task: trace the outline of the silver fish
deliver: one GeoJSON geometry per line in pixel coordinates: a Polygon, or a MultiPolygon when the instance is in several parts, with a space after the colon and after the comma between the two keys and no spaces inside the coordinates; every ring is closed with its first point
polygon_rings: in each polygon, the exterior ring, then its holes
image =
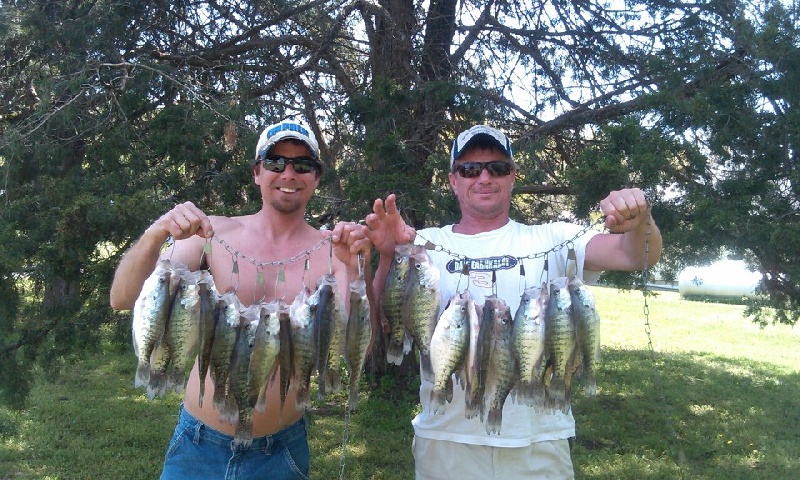
{"type": "Polygon", "coordinates": [[[453,397],[453,374],[463,367],[469,343],[469,319],[467,307],[468,300],[464,299],[460,294],[456,294],[452,298],[440,317],[436,326],[431,340],[430,349],[431,364],[434,376],[434,385],[430,395],[431,413],[436,414],[444,413],[447,403],[451,402],[453,397]]]}
{"type": "Polygon", "coordinates": [[[419,350],[422,369],[423,378],[429,381],[433,381],[434,375],[432,368],[429,348],[433,334],[442,300],[439,285],[440,274],[438,270],[433,264],[424,247],[415,245],[411,251],[410,260],[411,265],[409,285],[402,310],[406,325],[406,330],[419,350]]]}
{"type": "Polygon", "coordinates": [[[279,389],[281,405],[280,406],[280,412],[282,413],[290,386],[291,380],[294,376],[294,364],[293,360],[294,354],[294,348],[292,338],[292,327],[289,312],[289,307],[280,302],[277,312],[279,327],[280,349],[278,358],[279,368],[279,389]]]}
{"type": "Polygon", "coordinates": [[[151,356],[161,340],[169,317],[171,306],[177,287],[177,282],[171,281],[172,276],[171,272],[172,266],[170,260],[162,260],[157,263],[154,271],[145,281],[133,308],[132,331],[133,342],[138,361],[137,370],[134,384],[136,388],[145,387],[150,383],[151,356]]]}
{"type": "Polygon", "coordinates": [[[280,349],[280,319],[279,310],[282,306],[277,300],[269,303],[260,304],[260,320],[256,329],[253,348],[250,361],[250,374],[251,380],[250,403],[254,404],[257,412],[261,413],[265,412],[266,389],[278,370],[280,349]]]}
{"type": "Polygon", "coordinates": [[[410,256],[413,245],[409,244],[396,245],[394,260],[390,268],[380,302],[382,322],[389,325],[391,329],[387,351],[387,362],[396,365],[400,365],[404,357],[411,349],[411,341],[406,332],[406,321],[403,317],[403,306],[406,301],[410,278],[410,256]]]}
{"type": "Polygon", "coordinates": [[[482,326],[482,312],[467,291],[467,311],[470,329],[468,350],[464,368],[465,378],[465,418],[473,418],[479,415],[483,418],[485,410],[484,396],[486,371],[488,360],[488,348],[485,349],[487,333],[490,329],[482,326]]]}
{"type": "Polygon", "coordinates": [[[545,336],[546,331],[545,320],[545,312],[549,295],[545,284],[528,288],[524,291],[518,308],[514,318],[514,326],[512,346],[512,351],[519,369],[519,375],[518,392],[521,402],[532,407],[541,407],[545,405],[545,394],[542,379],[544,371],[545,336]]]}
{"type": "Polygon", "coordinates": [[[163,338],[163,343],[167,345],[171,355],[167,369],[167,378],[166,391],[171,390],[179,394],[183,392],[187,373],[195,361],[199,344],[200,322],[200,296],[197,282],[198,272],[191,272],[186,269],[175,269],[173,275],[179,275],[180,283],[172,308],[170,317],[163,338]]]}
{"type": "Polygon", "coordinates": [[[252,386],[250,371],[250,362],[255,340],[256,322],[260,317],[260,304],[254,304],[240,311],[239,321],[235,328],[236,334],[231,360],[229,379],[230,396],[235,400],[236,415],[230,415],[229,421],[235,421],[236,423],[233,445],[247,447],[252,444],[252,414],[257,398],[251,394],[252,386]]]}
{"type": "Polygon", "coordinates": [[[217,317],[217,301],[218,294],[216,290],[213,278],[208,270],[201,270],[198,274],[198,278],[197,283],[200,302],[199,315],[199,325],[198,370],[200,383],[199,384],[199,406],[203,406],[206,379],[210,365],[217,317]]]}
{"type": "Polygon", "coordinates": [[[290,307],[289,314],[291,325],[292,357],[294,375],[291,388],[297,392],[296,404],[298,408],[310,407],[310,381],[315,362],[317,333],[312,306],[319,307],[320,298],[319,289],[310,296],[305,288],[297,296],[290,307]]]}
{"type": "MultiPolygon", "coordinates": [[[[318,373],[318,398],[324,397],[329,380],[329,368],[331,377],[339,380],[337,387],[341,388],[341,382],[338,370],[338,362],[339,354],[341,331],[340,322],[336,316],[342,311],[336,305],[338,286],[334,275],[329,274],[322,277],[313,296],[317,296],[311,307],[316,334],[315,343],[315,363],[314,367],[318,373]]],[[[335,382],[331,382],[331,386],[335,386],[335,382]]]]}
{"type": "Polygon", "coordinates": [[[509,308],[503,300],[492,295],[485,298],[484,315],[487,319],[485,325],[491,328],[490,338],[486,340],[489,348],[488,371],[486,379],[485,392],[487,411],[485,426],[487,434],[500,433],[502,421],[502,410],[506,399],[515,384],[515,369],[513,356],[511,350],[511,343],[513,328],[513,319],[509,308]]]}
{"type": "MultiPolygon", "coordinates": [[[[193,286],[188,295],[183,295],[187,290],[186,286],[194,283],[194,278],[190,276],[189,270],[183,265],[170,264],[170,293],[172,297],[170,311],[161,339],[150,357],[150,380],[146,387],[147,398],[163,397],[166,392],[175,386],[175,370],[176,356],[180,354],[179,350],[183,345],[191,319],[191,312],[187,313],[183,305],[179,305],[176,313],[175,305],[181,297],[192,304],[190,308],[194,307],[194,299],[189,299],[195,291],[193,286]]],[[[181,390],[183,387],[183,377],[180,378],[181,390]]]]}
{"type": "Polygon", "coordinates": [[[571,300],[567,285],[568,277],[559,277],[550,283],[550,294],[545,316],[546,328],[546,352],[549,366],[552,370],[547,387],[547,396],[554,406],[565,413],[569,411],[570,384],[576,355],[576,337],[575,328],[571,316],[571,300]]]}
{"type": "Polygon", "coordinates": [[[348,405],[348,411],[354,411],[357,407],[360,380],[372,334],[372,327],[370,317],[370,306],[366,291],[365,279],[361,278],[350,284],[350,311],[346,327],[345,343],[346,353],[346,361],[350,383],[348,405]]]}
{"type": "Polygon", "coordinates": [[[211,377],[214,383],[213,406],[219,411],[221,421],[227,421],[232,423],[231,419],[237,414],[233,399],[229,391],[229,380],[231,360],[236,340],[236,328],[239,323],[239,313],[242,307],[241,303],[232,291],[219,296],[218,302],[216,326],[210,359],[210,367],[211,377]]]}
{"type": "Polygon", "coordinates": [[[578,375],[584,385],[584,390],[587,395],[596,395],[596,370],[600,361],[600,318],[596,308],[596,299],[590,290],[577,275],[571,278],[568,287],[571,296],[572,316],[576,331],[576,340],[579,352],[579,366],[578,375]]]}

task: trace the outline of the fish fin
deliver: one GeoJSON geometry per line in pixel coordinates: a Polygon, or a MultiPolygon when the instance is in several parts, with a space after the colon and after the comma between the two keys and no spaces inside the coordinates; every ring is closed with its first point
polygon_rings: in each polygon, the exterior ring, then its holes
{"type": "Polygon", "coordinates": [[[387,348],[387,362],[398,366],[401,365],[404,357],[403,344],[395,342],[390,342],[387,348]]]}
{"type": "Polygon", "coordinates": [[[421,368],[423,377],[426,381],[430,382],[434,382],[434,374],[430,355],[420,351],[421,368]]]}
{"type": "Polygon", "coordinates": [[[442,390],[435,389],[431,391],[430,397],[431,413],[434,414],[444,414],[446,407],[446,393],[442,390]]]}
{"type": "Polygon", "coordinates": [[[403,347],[403,355],[408,354],[411,350],[412,345],[412,341],[409,335],[406,333],[404,336],[402,347],[403,347]]]}
{"type": "Polygon", "coordinates": [[[447,378],[445,385],[445,390],[444,392],[447,403],[451,403],[453,398],[453,379],[452,374],[451,376],[447,378]]]}
{"type": "Polygon", "coordinates": [[[149,362],[139,362],[137,368],[134,384],[135,388],[140,388],[145,387],[149,384],[150,374],[150,367],[149,362]]]}
{"type": "Polygon", "coordinates": [[[593,373],[589,373],[586,378],[584,386],[584,391],[586,395],[591,396],[595,396],[597,392],[596,387],[596,381],[595,377],[593,373]]]}
{"type": "Polygon", "coordinates": [[[548,395],[551,399],[560,404],[564,402],[566,398],[566,388],[565,379],[562,377],[553,376],[551,380],[550,385],[548,389],[548,395]]]}
{"type": "Polygon", "coordinates": [[[487,417],[485,422],[485,426],[487,434],[497,433],[499,436],[502,419],[502,408],[491,408],[488,412],[487,417]]]}
{"type": "Polygon", "coordinates": [[[253,438],[252,433],[252,420],[248,421],[240,419],[237,424],[233,442],[233,447],[242,447],[246,448],[251,446],[253,438]]]}
{"type": "Polygon", "coordinates": [[[354,382],[350,389],[348,400],[348,404],[347,408],[349,412],[355,411],[358,403],[359,395],[359,387],[358,382],[354,382]]]}

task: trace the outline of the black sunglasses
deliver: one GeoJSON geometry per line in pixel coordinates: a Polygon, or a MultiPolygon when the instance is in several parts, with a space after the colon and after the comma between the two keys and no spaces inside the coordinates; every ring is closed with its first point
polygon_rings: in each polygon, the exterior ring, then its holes
{"type": "Polygon", "coordinates": [[[509,176],[513,168],[510,162],[503,160],[493,160],[495,161],[483,162],[467,162],[460,164],[454,165],[454,171],[458,173],[461,177],[468,178],[473,178],[478,177],[482,173],[483,169],[487,170],[491,176],[509,176]]]}
{"type": "Polygon", "coordinates": [[[305,174],[321,170],[321,164],[316,160],[310,157],[296,157],[292,158],[275,155],[268,155],[266,156],[261,156],[260,159],[263,168],[274,173],[281,173],[285,171],[287,165],[292,165],[295,172],[299,174],[305,174]]]}

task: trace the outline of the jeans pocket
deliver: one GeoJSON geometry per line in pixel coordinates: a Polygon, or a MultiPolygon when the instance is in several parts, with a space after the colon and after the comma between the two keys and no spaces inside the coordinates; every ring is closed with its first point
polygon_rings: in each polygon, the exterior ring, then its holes
{"type": "Polygon", "coordinates": [[[165,456],[165,461],[175,454],[189,431],[189,428],[178,424],[175,429],[172,437],[168,446],[165,456]]]}
{"type": "Polygon", "coordinates": [[[307,480],[308,476],[310,461],[310,453],[308,444],[304,437],[300,437],[286,444],[281,444],[282,454],[285,460],[288,470],[293,474],[293,478],[300,480],[307,480]]]}

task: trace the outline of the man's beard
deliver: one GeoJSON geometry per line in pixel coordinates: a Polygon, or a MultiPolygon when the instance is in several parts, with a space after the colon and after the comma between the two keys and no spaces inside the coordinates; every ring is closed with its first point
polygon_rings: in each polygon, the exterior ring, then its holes
{"type": "Polygon", "coordinates": [[[304,204],[300,200],[296,199],[291,199],[279,200],[274,199],[269,203],[274,209],[280,213],[285,214],[289,214],[294,213],[304,208],[304,204]]]}

